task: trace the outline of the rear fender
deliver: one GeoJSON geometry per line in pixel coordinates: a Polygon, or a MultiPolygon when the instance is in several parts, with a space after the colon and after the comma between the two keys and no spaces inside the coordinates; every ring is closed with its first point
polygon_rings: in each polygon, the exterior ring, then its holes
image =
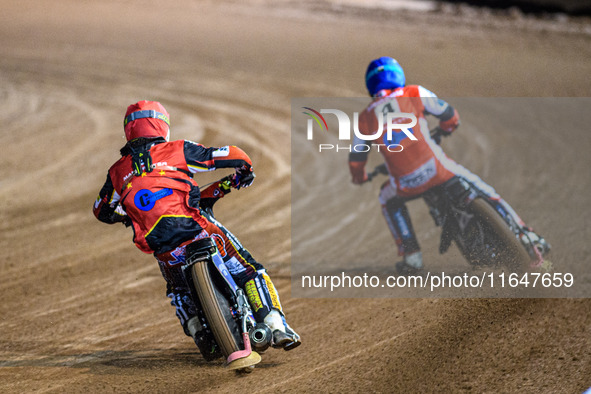
{"type": "Polygon", "coordinates": [[[463,179],[458,177],[454,177],[447,182],[443,186],[444,192],[450,203],[459,210],[464,211],[470,204],[478,195],[468,182],[463,179]]]}
{"type": "Polygon", "coordinates": [[[467,208],[478,195],[473,189],[468,182],[458,177],[454,177],[442,185],[429,191],[431,194],[424,196],[428,204],[433,205],[438,213],[438,217],[435,222],[442,225],[441,239],[439,249],[440,254],[446,253],[455,238],[460,237],[463,230],[470,218],[467,208]]]}
{"type": "Polygon", "coordinates": [[[232,292],[235,297],[239,288],[231,275],[219,253],[214,241],[209,237],[200,239],[190,244],[186,247],[187,263],[188,261],[187,267],[198,261],[207,260],[211,261],[221,275],[228,287],[232,292]]]}

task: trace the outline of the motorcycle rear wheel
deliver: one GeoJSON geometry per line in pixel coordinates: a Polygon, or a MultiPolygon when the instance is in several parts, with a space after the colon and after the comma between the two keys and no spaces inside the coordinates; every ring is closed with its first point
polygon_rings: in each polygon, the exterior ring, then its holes
{"type": "Polygon", "coordinates": [[[208,323],[217,343],[226,359],[231,354],[242,349],[239,344],[243,342],[240,327],[238,323],[232,314],[232,309],[229,301],[224,295],[218,283],[222,280],[217,272],[211,269],[208,261],[204,260],[194,264],[192,268],[192,275],[195,288],[200,301],[208,323]]]}
{"type": "Polygon", "coordinates": [[[528,270],[531,263],[530,257],[527,251],[510,227],[495,209],[482,198],[476,198],[470,205],[468,209],[475,217],[468,226],[466,233],[471,233],[472,236],[481,235],[484,239],[483,245],[489,248],[485,250],[469,250],[456,240],[457,244],[465,258],[473,265],[501,265],[514,272],[524,272],[528,270]]]}

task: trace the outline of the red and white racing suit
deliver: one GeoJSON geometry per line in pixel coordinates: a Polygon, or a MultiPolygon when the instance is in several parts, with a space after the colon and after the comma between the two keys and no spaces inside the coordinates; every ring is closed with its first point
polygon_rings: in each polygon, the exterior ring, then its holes
{"type": "Polygon", "coordinates": [[[187,334],[186,322],[197,313],[180,268],[185,264],[185,247],[198,238],[211,237],[216,243],[220,254],[238,286],[244,288],[251,305],[256,320],[261,322],[271,309],[282,310],[277,292],[265,270],[227,229],[212,217],[199,209],[200,198],[219,198],[230,191],[220,189],[220,185],[215,183],[201,193],[192,174],[223,168],[251,167],[251,161],[245,152],[236,146],[209,147],[190,141],[179,140],[170,142],[152,142],[147,147],[152,165],[151,171],[142,166],[141,176],[134,172],[132,154],[125,154],[110,168],[105,182],[93,207],[96,218],[106,223],[130,222],[134,232],[134,244],[145,253],[153,253],[167,282],[167,296],[172,298],[171,304],[176,307],[177,315],[187,334]]]}
{"type": "MultiPolygon", "coordinates": [[[[504,207],[520,226],[526,226],[511,207],[497,194],[493,188],[485,183],[477,176],[448,157],[437,143],[432,139],[425,115],[433,115],[440,120],[440,128],[450,134],[459,124],[459,115],[453,107],[422,86],[412,85],[392,90],[380,91],[372,103],[359,116],[359,131],[365,135],[375,135],[380,128],[379,119],[386,120],[386,113],[411,113],[417,118],[417,124],[408,130],[417,140],[413,140],[401,130],[393,130],[392,140],[388,140],[387,127],[382,127],[382,134],[378,140],[393,149],[380,148],[390,176],[388,180],[382,185],[379,198],[384,216],[398,247],[399,255],[404,256],[420,250],[405,203],[405,201],[418,197],[424,192],[449,180],[455,176],[463,178],[483,195],[504,207]]],[[[368,180],[365,168],[368,152],[354,153],[349,155],[349,166],[353,183],[360,184],[368,180]]],[[[402,116],[399,123],[408,124],[411,120],[402,116]]],[[[356,136],[355,145],[366,143],[356,136]]]]}

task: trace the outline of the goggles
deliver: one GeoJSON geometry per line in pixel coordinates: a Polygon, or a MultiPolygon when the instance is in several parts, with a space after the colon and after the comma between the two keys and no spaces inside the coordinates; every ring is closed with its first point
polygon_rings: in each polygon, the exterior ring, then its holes
{"type": "Polygon", "coordinates": [[[138,119],[149,118],[159,119],[163,121],[170,126],[169,120],[167,116],[161,113],[154,110],[141,110],[132,113],[126,117],[125,116],[124,123],[124,127],[130,122],[138,119]]]}

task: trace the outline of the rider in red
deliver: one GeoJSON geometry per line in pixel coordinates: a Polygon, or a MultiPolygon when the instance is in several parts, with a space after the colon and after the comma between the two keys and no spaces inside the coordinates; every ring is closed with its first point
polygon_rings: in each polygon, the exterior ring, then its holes
{"type": "MultiPolygon", "coordinates": [[[[543,255],[549,251],[549,246],[544,239],[528,228],[515,212],[494,190],[477,176],[448,157],[430,135],[425,115],[432,115],[439,119],[440,132],[445,136],[451,135],[460,123],[459,114],[453,107],[422,86],[416,85],[406,85],[404,72],[396,60],[389,57],[382,57],[371,61],[366,72],[366,85],[370,95],[374,100],[359,117],[359,129],[362,134],[373,135],[378,131],[389,113],[401,113],[412,114],[417,120],[417,124],[403,132],[399,130],[392,133],[392,140],[388,140],[385,126],[381,128],[384,145],[397,147],[390,149],[380,149],[387,167],[390,177],[381,187],[379,198],[384,216],[398,247],[398,253],[404,259],[395,266],[400,273],[415,273],[423,267],[422,255],[405,202],[418,197],[427,190],[459,178],[473,186],[479,194],[494,204],[500,204],[507,213],[521,226],[522,242],[532,242],[543,255]]],[[[365,168],[368,152],[352,152],[349,158],[349,165],[353,183],[361,184],[369,180],[365,168]]],[[[397,123],[410,123],[411,119],[401,116],[397,123]]],[[[354,144],[364,144],[364,141],[357,137],[354,144]]]]}
{"type": "Polygon", "coordinates": [[[181,270],[185,257],[185,247],[199,238],[210,237],[217,243],[220,254],[238,286],[244,288],[257,322],[263,322],[268,325],[273,333],[273,347],[290,350],[301,344],[299,336],[287,325],[276,289],[265,270],[227,229],[206,212],[200,209],[200,199],[216,199],[230,192],[230,188],[222,183],[214,183],[202,192],[193,178],[193,174],[223,168],[234,168],[236,172],[232,179],[232,186],[237,189],[250,186],[254,178],[251,160],[245,152],[236,146],[213,147],[209,148],[195,142],[184,140],[169,141],[169,115],[160,103],[152,101],[141,101],[128,107],[124,120],[124,129],[127,143],[121,150],[121,158],[111,166],[104,184],[94,205],[93,211],[98,220],[110,224],[122,222],[133,228],[135,245],[145,253],[154,253],[167,284],[167,293],[186,334],[193,338],[206,357],[209,344],[203,344],[202,327],[181,270]]]}

